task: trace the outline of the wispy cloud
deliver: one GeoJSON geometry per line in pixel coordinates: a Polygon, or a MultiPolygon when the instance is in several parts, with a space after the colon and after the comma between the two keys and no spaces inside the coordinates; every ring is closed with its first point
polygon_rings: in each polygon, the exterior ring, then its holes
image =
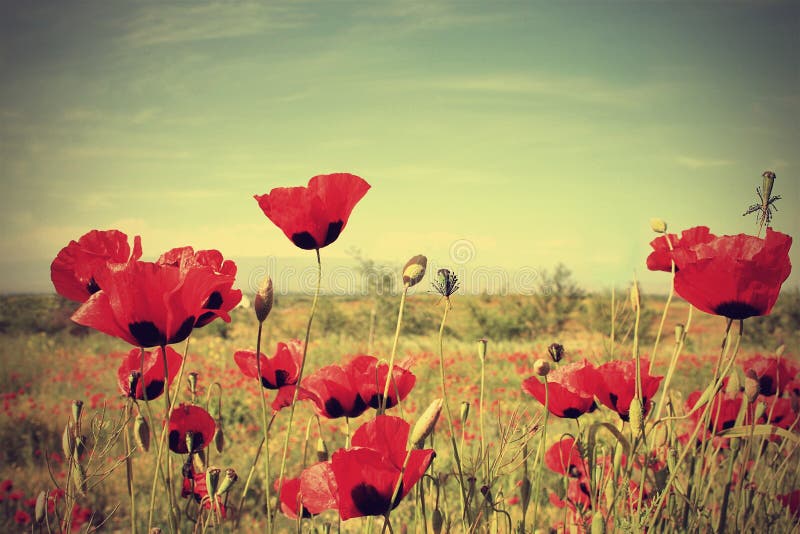
{"type": "Polygon", "coordinates": [[[128,45],[141,46],[238,37],[257,34],[272,29],[287,29],[302,26],[307,18],[303,11],[288,4],[282,5],[274,3],[252,2],[212,2],[203,4],[193,3],[182,5],[165,5],[158,3],[141,8],[129,23],[128,31],[122,38],[128,45]]]}
{"type": "Polygon", "coordinates": [[[736,163],[734,160],[714,158],[702,158],[680,155],[675,158],[676,164],[692,169],[703,169],[730,166],[736,163]]]}

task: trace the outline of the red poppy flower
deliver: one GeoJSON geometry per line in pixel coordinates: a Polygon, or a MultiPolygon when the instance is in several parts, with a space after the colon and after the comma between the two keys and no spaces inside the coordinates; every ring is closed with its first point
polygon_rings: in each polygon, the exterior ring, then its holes
{"type": "Polygon", "coordinates": [[[118,386],[123,395],[144,401],[146,395],[147,400],[157,399],[164,391],[165,381],[171,384],[178,372],[182,362],[182,358],[180,354],[170,347],[166,347],[168,379],[164,367],[163,357],[160,347],[152,351],[144,351],[138,348],[132,349],[124,358],[117,372],[118,386]],[[133,391],[130,390],[133,383],[133,391]]]}
{"type": "Polygon", "coordinates": [[[353,449],[336,451],[331,458],[331,467],[336,478],[340,516],[342,520],[358,517],[385,514],[397,506],[426,471],[434,455],[434,450],[412,450],[409,455],[405,448],[408,439],[409,425],[402,419],[390,416],[381,415],[361,426],[354,434],[352,441],[353,449]],[[397,496],[392,500],[397,482],[403,476],[397,496]],[[376,449],[371,446],[381,447],[376,449]]]}
{"type": "MultiPolygon", "coordinates": [[[[378,359],[373,356],[362,355],[354,358],[345,367],[351,378],[353,383],[357,385],[359,394],[369,407],[379,409],[382,401],[388,373],[388,363],[378,363],[378,359]]],[[[386,405],[387,409],[397,405],[399,392],[399,400],[405,399],[415,385],[416,379],[415,375],[406,369],[396,365],[392,369],[393,379],[390,383],[386,405]]]]}
{"type": "Polygon", "coordinates": [[[72,321],[122,339],[133,345],[144,347],[162,346],[182,341],[189,336],[198,318],[208,311],[228,322],[230,318],[225,310],[210,310],[204,307],[209,295],[216,291],[225,291],[228,281],[207,269],[194,268],[183,272],[177,267],[137,261],[124,264],[113,265],[99,275],[100,286],[104,289],[92,295],[72,316],[72,321]]]}
{"type": "MultiPolygon", "coordinates": [[[[646,261],[648,269],[652,271],[661,271],[672,272],[672,252],[665,236],[661,235],[650,242],[650,246],[655,250],[648,257],[646,261]]],[[[679,239],[676,234],[669,234],[669,241],[672,246],[673,250],[680,248],[690,248],[697,244],[710,242],[716,238],[715,234],[711,234],[709,228],[704,226],[699,226],[683,231],[679,239]]],[[[679,269],[676,264],[676,271],[679,269]]]]}
{"type": "Polygon", "coordinates": [[[546,466],[551,470],[557,473],[575,478],[584,477],[587,472],[585,464],[574,438],[570,437],[563,437],[549,448],[545,454],[544,461],[546,466]]]}
{"type": "MultiPolygon", "coordinates": [[[[191,497],[205,509],[211,509],[212,505],[212,501],[209,495],[205,472],[196,473],[189,463],[189,467],[184,475],[181,493],[181,498],[187,498],[191,497]]],[[[216,504],[222,518],[226,518],[226,509],[220,496],[216,496],[216,504]]]]}
{"type": "Polygon", "coordinates": [[[306,391],[314,403],[316,412],[321,416],[331,419],[342,417],[356,418],[367,409],[367,405],[360,395],[358,386],[354,384],[351,376],[342,366],[332,365],[320,369],[303,379],[302,389],[306,391]]]}
{"type": "MultiPolygon", "coordinates": [[[[582,362],[577,362],[558,367],[547,375],[547,385],[549,396],[547,404],[550,412],[558,417],[576,419],[582,414],[592,412],[596,407],[594,400],[595,386],[599,379],[597,371],[585,358],[582,362]]],[[[546,404],[545,384],[539,381],[538,376],[532,376],[524,381],[522,385],[523,390],[538,400],[542,405],[546,404]]]]}
{"type": "Polygon", "coordinates": [[[23,510],[16,510],[14,517],[15,522],[20,525],[27,525],[31,523],[32,519],[29,513],[23,510]]]}
{"type": "Polygon", "coordinates": [[[708,313],[741,320],[749,317],[769,314],[778,296],[782,284],[792,271],[788,253],[792,242],[792,237],[768,228],[764,239],[749,235],[720,236],[709,242],[676,249],[673,254],[678,269],[674,282],[675,291],[697,308],[708,313]]]}
{"type": "Polygon", "coordinates": [[[299,248],[309,250],[322,248],[334,242],[343,230],[355,205],[369,191],[370,185],[360,177],[346,173],[314,176],[305,187],[274,188],[269,194],[254,196],[265,215],[299,248]]]}
{"type": "Polygon", "coordinates": [[[68,299],[79,302],[84,302],[93,294],[101,289],[97,281],[99,273],[107,268],[108,264],[123,263],[140,259],[142,253],[140,236],[134,237],[134,247],[131,253],[127,235],[117,230],[92,230],[80,238],[77,242],[73,240],[57,254],[51,265],[51,279],[57,292],[68,299]]]}
{"type": "MultiPolygon", "coordinates": [[[[635,374],[636,366],[634,360],[614,360],[603,364],[596,369],[600,379],[596,385],[595,394],[600,402],[618,413],[621,419],[627,422],[629,418],[629,410],[631,402],[635,394],[635,374]]],[[[652,376],[646,371],[649,367],[649,361],[642,359],[640,367],[640,374],[641,378],[643,415],[646,416],[650,408],[650,401],[654,396],[658,389],[663,376],[652,376]]]]}
{"type": "MultiPolygon", "coordinates": [[[[756,424],[770,424],[788,430],[791,428],[798,429],[798,418],[800,415],[793,410],[791,400],[787,398],[778,398],[774,396],[770,398],[761,398],[765,401],[766,407],[764,412],[758,420],[756,424]]],[[[748,417],[748,422],[753,418],[748,417]]]]}
{"type": "MultiPolygon", "coordinates": [[[[299,478],[285,480],[282,487],[280,497],[282,511],[290,518],[296,519],[300,508],[302,505],[302,517],[309,518],[329,509],[338,509],[338,492],[335,478],[330,462],[320,462],[305,469],[299,478]]],[[[280,485],[278,479],[275,483],[275,490],[280,485]]]]}
{"type": "Polygon", "coordinates": [[[568,484],[566,496],[563,500],[554,493],[550,492],[549,499],[550,503],[559,508],[569,507],[573,512],[582,511],[586,511],[591,509],[591,498],[589,488],[586,481],[574,478],[570,478],[568,484]]]}
{"type": "Polygon", "coordinates": [[[800,520],[800,489],[799,489],[783,495],[777,495],[777,499],[784,507],[788,508],[791,514],[792,515],[800,520]]]}
{"type": "Polygon", "coordinates": [[[758,381],[760,394],[765,396],[780,395],[787,390],[787,386],[795,379],[800,369],[790,364],[786,359],[780,358],[768,358],[761,355],[757,355],[743,362],[742,367],[744,373],[753,376],[758,381]]]}
{"type": "Polygon", "coordinates": [[[191,435],[192,447],[192,452],[198,451],[208,446],[216,432],[216,425],[214,420],[207,411],[198,406],[182,404],[173,410],[170,416],[168,428],[169,448],[174,452],[181,454],[190,453],[187,442],[187,435],[191,435]]]}
{"type": "MultiPolygon", "coordinates": [[[[267,358],[262,354],[260,355],[261,375],[260,379],[262,385],[265,389],[278,390],[278,394],[272,404],[273,410],[279,410],[283,407],[290,405],[293,399],[303,355],[303,343],[298,340],[293,340],[288,343],[279,342],[273,358],[267,358]]],[[[243,374],[248,377],[253,378],[258,377],[258,369],[254,351],[242,350],[235,353],[234,358],[237,365],[243,374]]],[[[301,390],[299,399],[309,398],[306,392],[301,390]]]]}
{"type": "MultiPolygon", "coordinates": [[[[741,406],[745,399],[740,395],[731,395],[721,391],[715,395],[712,401],[709,423],[706,430],[713,434],[731,428],[735,425],[741,406]]],[[[691,410],[696,404],[702,395],[701,391],[695,391],[688,396],[686,404],[687,410],[691,410]]],[[[690,416],[695,423],[699,423],[701,417],[704,409],[699,409],[690,416]]]]}
{"type": "MultiPolygon", "coordinates": [[[[208,296],[202,307],[209,310],[222,310],[227,313],[231,311],[241,300],[242,295],[241,291],[232,289],[237,271],[237,265],[231,260],[224,260],[222,254],[216,250],[202,250],[195,252],[191,246],[175,248],[163,254],[156,263],[160,264],[176,266],[183,272],[197,268],[209,268],[217,276],[225,280],[225,284],[219,289],[214,289],[208,296]]],[[[194,326],[198,328],[206,325],[217,317],[216,313],[209,311],[199,315],[194,326]]]]}

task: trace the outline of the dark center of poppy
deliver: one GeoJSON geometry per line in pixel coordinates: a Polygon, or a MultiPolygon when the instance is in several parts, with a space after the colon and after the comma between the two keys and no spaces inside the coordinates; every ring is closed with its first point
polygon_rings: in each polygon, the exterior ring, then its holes
{"type": "Polygon", "coordinates": [[[185,319],[179,328],[167,342],[169,344],[177,343],[187,338],[191,332],[194,327],[195,323],[195,316],[191,316],[185,319]]]}
{"type": "Polygon", "coordinates": [[[220,309],[223,303],[223,298],[220,292],[216,291],[211,293],[203,307],[206,309],[215,310],[220,309]]]}
{"type": "Polygon", "coordinates": [[[90,295],[95,293],[99,291],[101,289],[95,280],[92,276],[90,280],[86,287],[87,290],[90,295]]]}
{"type": "Polygon", "coordinates": [[[375,486],[362,482],[353,487],[351,491],[351,498],[356,508],[365,516],[374,516],[383,515],[395,507],[400,503],[402,495],[402,483],[395,499],[392,504],[390,496],[382,494],[375,486]]]}
{"type": "Polygon", "coordinates": [[[614,393],[609,393],[609,397],[612,405],[615,410],[617,410],[617,406],[618,396],[614,393]]]}
{"type": "Polygon", "coordinates": [[[584,412],[577,408],[572,407],[565,409],[563,412],[563,417],[566,418],[570,418],[577,419],[580,415],[584,414],[582,413],[584,412]]]}
{"type": "Polygon", "coordinates": [[[274,382],[265,377],[261,376],[261,382],[262,386],[266,389],[277,389],[286,385],[293,385],[288,383],[289,375],[288,371],[279,369],[275,371],[275,378],[274,382]]]}
{"type": "Polygon", "coordinates": [[[157,398],[163,393],[164,389],[164,381],[154,380],[147,384],[145,388],[146,398],[150,400],[157,398]]]}
{"type": "Polygon", "coordinates": [[[302,249],[309,250],[313,250],[319,248],[319,247],[314,237],[307,231],[297,233],[293,234],[291,238],[292,242],[298,247],[302,249]]]}
{"type": "Polygon", "coordinates": [[[330,244],[336,240],[340,234],[345,222],[341,220],[329,223],[326,236],[325,241],[323,246],[330,244]]]}
{"type": "Polygon", "coordinates": [[[763,311],[748,303],[731,301],[720,304],[714,308],[714,313],[721,316],[724,316],[730,319],[740,320],[755,316],[759,316],[763,314],[763,311]]]}
{"type": "Polygon", "coordinates": [[[343,416],[345,412],[343,407],[341,403],[338,399],[332,397],[326,400],[325,399],[324,407],[325,405],[325,410],[330,418],[337,418],[343,416]]]}
{"type": "Polygon", "coordinates": [[[759,387],[759,393],[766,396],[770,396],[775,394],[777,390],[774,384],[772,377],[768,375],[764,375],[758,379],[759,387]]]}
{"type": "MultiPolygon", "coordinates": [[[[370,407],[376,409],[380,408],[383,397],[382,393],[374,393],[367,404],[370,407]]],[[[394,399],[391,394],[387,396],[386,405],[386,409],[393,407],[396,403],[394,399]]]]}
{"type": "Polygon", "coordinates": [[[166,337],[153,322],[149,321],[142,321],[128,324],[129,331],[140,346],[144,347],[163,346],[166,342],[166,337]]]}

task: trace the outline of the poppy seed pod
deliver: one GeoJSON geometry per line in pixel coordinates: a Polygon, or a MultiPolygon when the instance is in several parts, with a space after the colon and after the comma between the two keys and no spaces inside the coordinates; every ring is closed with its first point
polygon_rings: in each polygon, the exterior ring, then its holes
{"type": "Polygon", "coordinates": [[[649,222],[651,228],[654,232],[662,234],[666,233],[667,229],[667,225],[665,221],[659,218],[651,218],[649,222]]]}
{"type": "Polygon", "coordinates": [[[200,375],[196,372],[190,372],[187,378],[189,386],[189,390],[193,397],[196,397],[198,377],[200,375]]]}
{"type": "Polygon", "coordinates": [[[411,287],[419,283],[424,277],[427,265],[427,258],[423,255],[417,255],[408,260],[408,261],[405,265],[402,272],[402,277],[404,286],[411,287]]]}
{"type": "Polygon", "coordinates": [[[266,320],[273,306],[274,293],[272,280],[270,276],[265,276],[260,285],[255,295],[254,302],[254,310],[258,321],[262,323],[266,320]]]}
{"type": "Polygon", "coordinates": [[[434,430],[442,409],[443,403],[443,399],[435,399],[426,409],[419,418],[414,426],[410,436],[410,443],[413,448],[418,449],[423,449],[425,439],[431,435],[434,430]]]}
{"type": "Polygon", "coordinates": [[[221,470],[216,467],[209,467],[206,473],[206,484],[207,490],[212,499],[217,495],[219,481],[221,470]]]}
{"type": "Polygon", "coordinates": [[[775,179],[776,179],[776,174],[771,171],[764,171],[762,174],[763,183],[762,184],[763,189],[762,194],[765,200],[770,198],[775,179]]]}

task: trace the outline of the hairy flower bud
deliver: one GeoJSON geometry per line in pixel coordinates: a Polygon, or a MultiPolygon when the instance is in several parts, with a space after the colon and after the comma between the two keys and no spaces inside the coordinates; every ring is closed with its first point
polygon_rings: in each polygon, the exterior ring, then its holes
{"type": "Polygon", "coordinates": [[[258,321],[263,324],[272,309],[274,296],[272,277],[266,275],[262,281],[255,295],[254,302],[254,310],[258,321]]]}
{"type": "Polygon", "coordinates": [[[641,299],[638,282],[634,280],[631,287],[630,294],[630,301],[632,309],[635,312],[639,310],[641,306],[641,299]]]}
{"type": "Polygon", "coordinates": [[[189,390],[193,397],[194,398],[196,396],[198,379],[199,374],[196,372],[190,372],[187,378],[189,386],[189,390]]]}
{"type": "Polygon", "coordinates": [[[443,405],[442,399],[434,399],[418,419],[410,435],[410,442],[413,448],[418,449],[422,449],[424,445],[425,440],[434,430],[442,409],[443,405]]]}
{"type": "Polygon", "coordinates": [[[629,410],[629,419],[632,430],[635,436],[637,436],[641,434],[643,427],[643,409],[641,401],[638,397],[634,397],[631,402],[629,410]]]}
{"type": "Polygon", "coordinates": [[[759,394],[760,388],[758,378],[754,371],[751,369],[747,371],[744,381],[744,392],[745,396],[748,400],[751,403],[755,402],[759,394]]]}
{"type": "Polygon", "coordinates": [[[594,512],[592,519],[591,526],[591,534],[605,534],[605,520],[601,512],[599,510],[594,512]]]}
{"type": "Polygon", "coordinates": [[[47,503],[48,493],[45,491],[40,491],[36,498],[34,516],[34,520],[36,524],[40,524],[44,521],[47,510],[47,503]]]}
{"type": "Polygon", "coordinates": [[[662,234],[666,233],[667,227],[667,223],[663,220],[659,218],[651,218],[649,222],[651,228],[654,232],[662,234]]]}
{"type": "Polygon", "coordinates": [[[146,420],[143,416],[139,415],[136,418],[134,425],[134,438],[137,445],[142,452],[146,452],[149,450],[150,440],[150,430],[146,420]]]}
{"type": "Polygon", "coordinates": [[[466,424],[468,417],[470,409],[470,403],[467,401],[462,401],[460,411],[460,416],[462,427],[466,424]]]}
{"type": "Polygon", "coordinates": [[[65,425],[65,427],[62,433],[62,451],[64,456],[64,460],[68,462],[72,456],[74,451],[75,446],[74,433],[73,435],[72,424],[69,420],[65,425]]]}
{"type": "Polygon", "coordinates": [[[548,361],[543,359],[537,359],[533,365],[533,373],[538,376],[544,377],[548,375],[551,369],[548,361]]]}
{"type": "Polygon", "coordinates": [[[419,283],[422,279],[424,277],[427,265],[427,258],[423,255],[416,255],[409,260],[404,267],[402,273],[403,284],[407,287],[411,287],[419,283]]]}

